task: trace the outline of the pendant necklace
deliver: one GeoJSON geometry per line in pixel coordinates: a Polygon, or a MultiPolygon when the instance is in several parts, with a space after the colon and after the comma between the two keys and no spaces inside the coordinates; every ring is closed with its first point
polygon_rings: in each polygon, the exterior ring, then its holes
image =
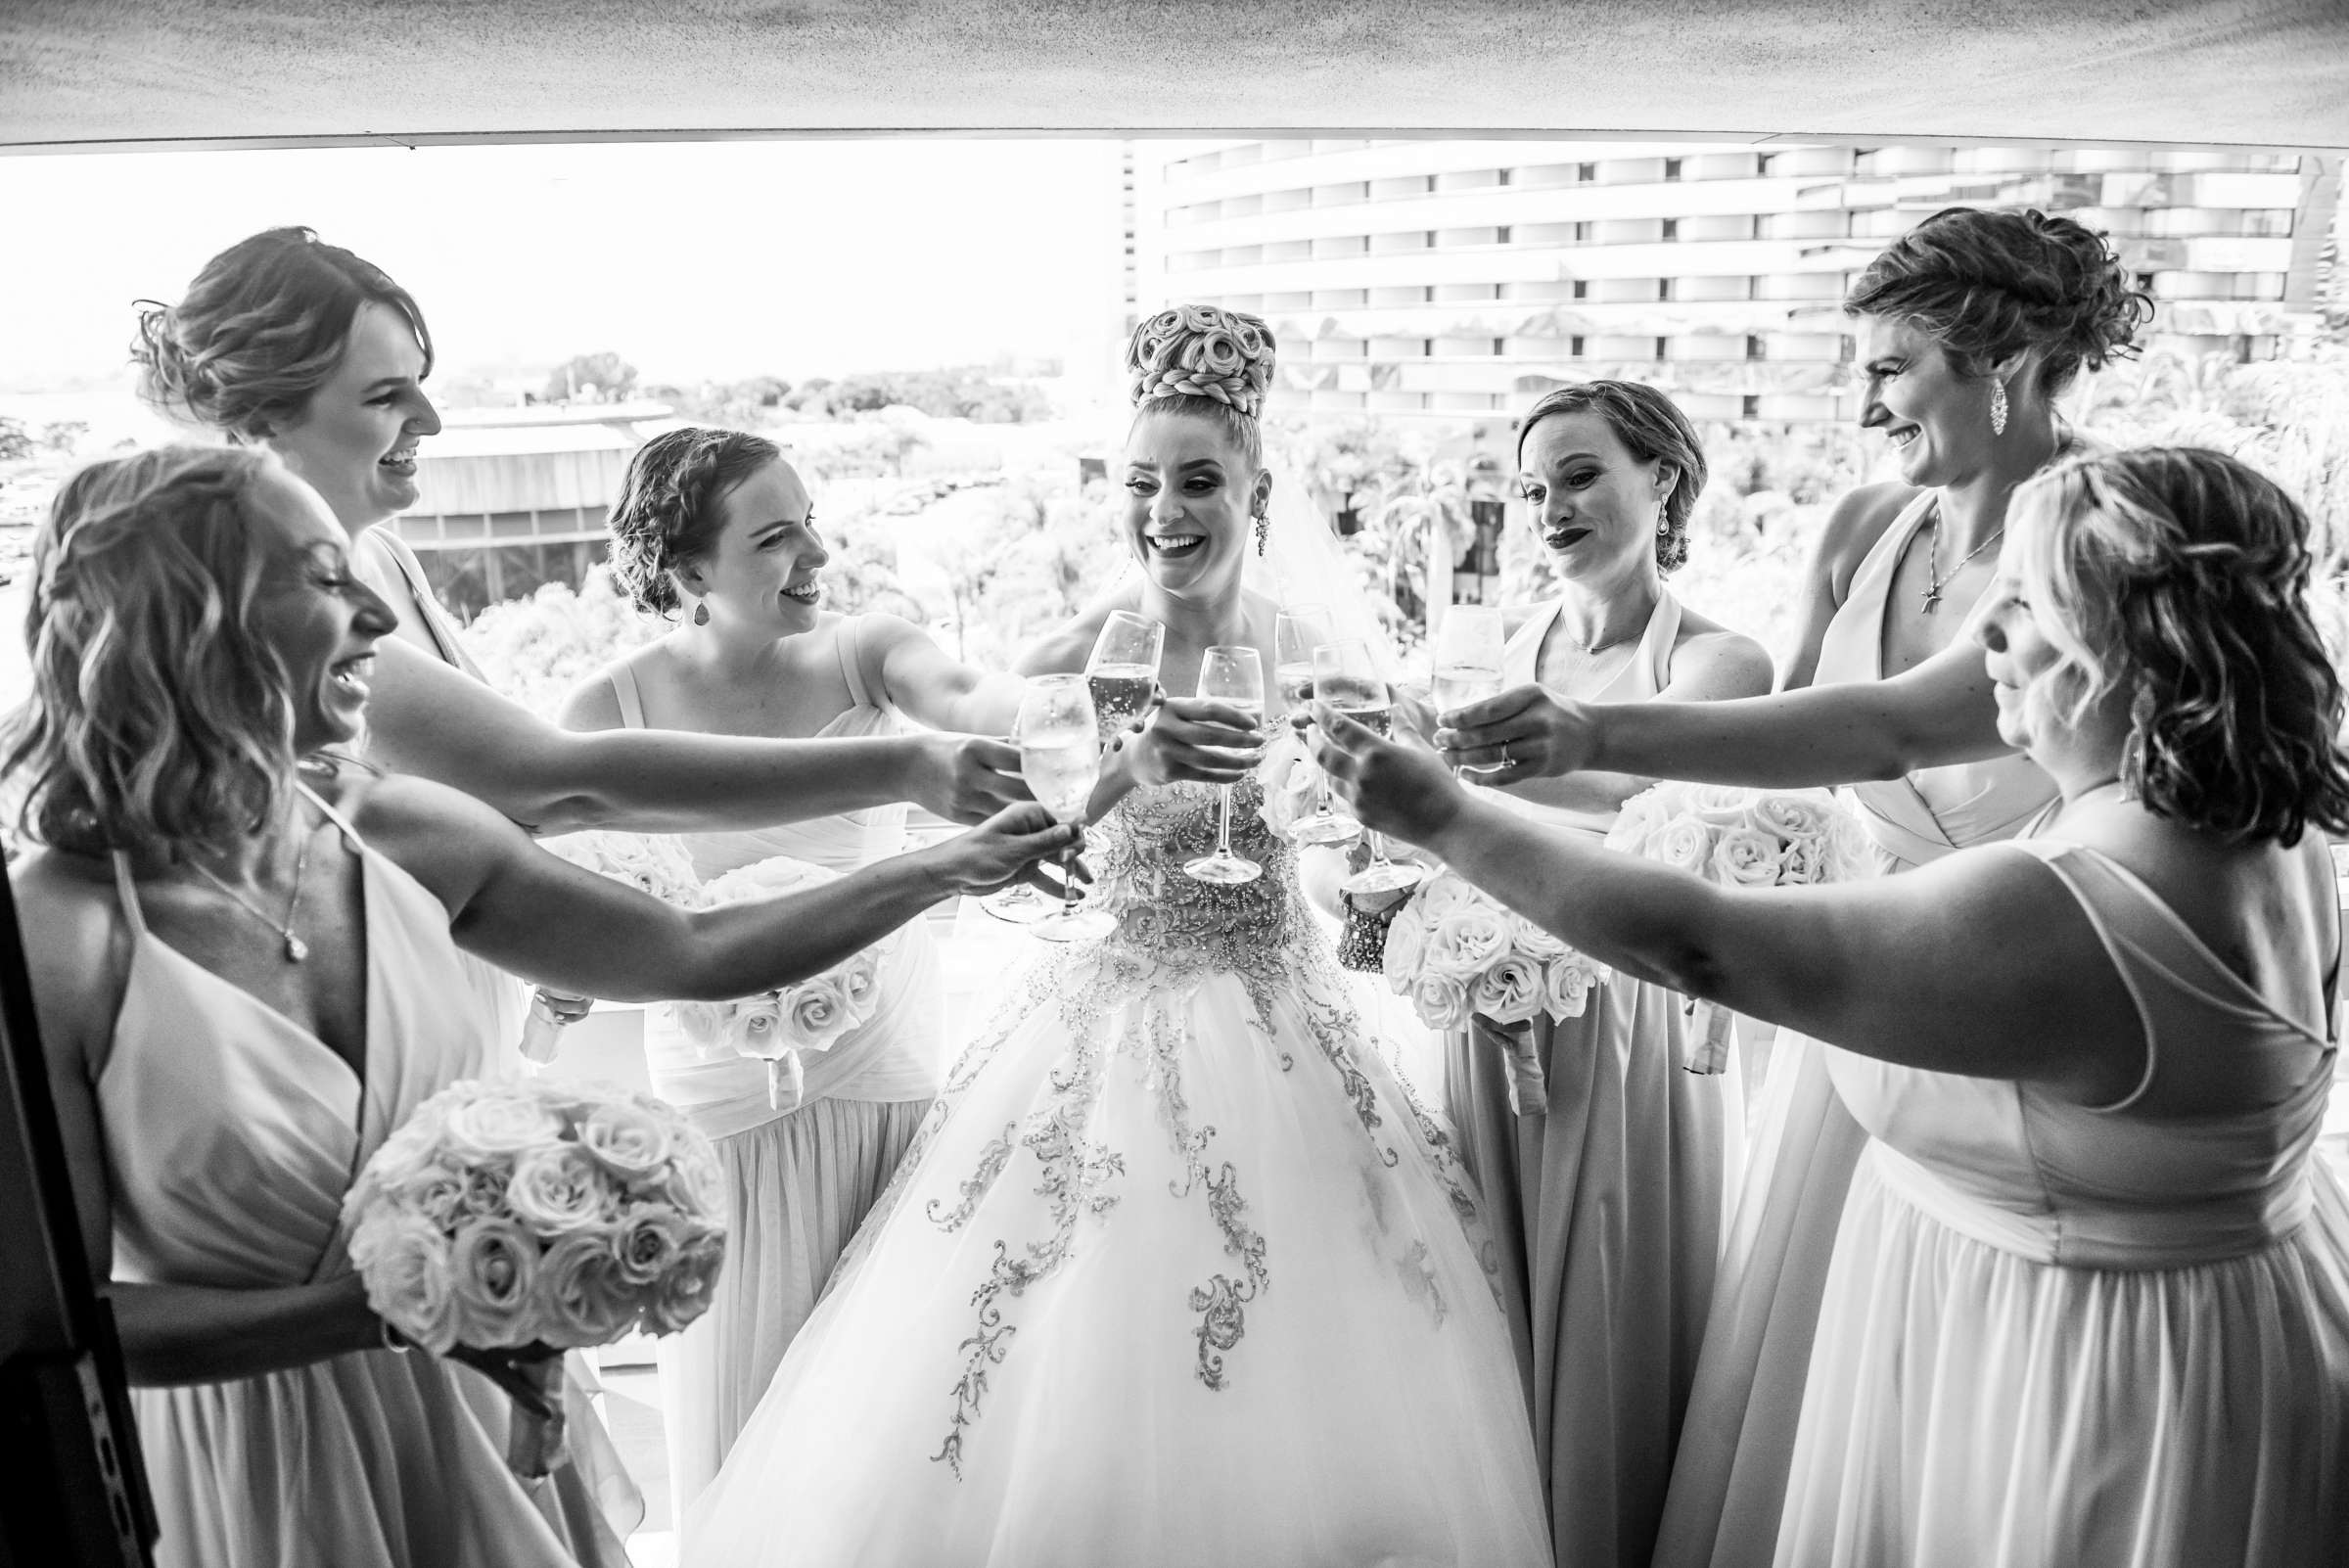
{"type": "Polygon", "coordinates": [[[196,860],[188,860],[189,867],[212,884],[257,920],[277,933],[281,941],[286,960],[297,964],[306,960],[310,950],[308,945],[294,933],[293,926],[300,895],[302,879],[313,834],[305,834],[298,857],[294,875],[292,892],[283,921],[275,921],[223,879],[196,860]]]}
{"type": "Polygon", "coordinates": [[[2003,536],[2005,527],[2004,523],[1955,565],[1946,576],[1938,572],[1938,538],[1942,518],[1937,502],[1931,527],[1928,563],[1929,586],[1921,595],[1921,611],[1926,614],[1936,613],[1945,588],[1970,561],[2003,536]]]}

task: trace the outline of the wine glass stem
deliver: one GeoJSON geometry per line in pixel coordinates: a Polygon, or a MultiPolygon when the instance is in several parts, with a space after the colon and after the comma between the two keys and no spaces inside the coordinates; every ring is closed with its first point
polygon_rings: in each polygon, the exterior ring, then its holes
{"type": "Polygon", "coordinates": [[[1077,896],[1074,879],[1075,849],[1064,852],[1062,862],[1065,869],[1062,914],[1065,919],[1073,917],[1077,907],[1077,896]]]}
{"type": "Polygon", "coordinates": [[[1221,787],[1219,837],[1216,854],[1219,859],[1232,858],[1229,840],[1232,794],[1232,785],[1225,784],[1221,787]]]}

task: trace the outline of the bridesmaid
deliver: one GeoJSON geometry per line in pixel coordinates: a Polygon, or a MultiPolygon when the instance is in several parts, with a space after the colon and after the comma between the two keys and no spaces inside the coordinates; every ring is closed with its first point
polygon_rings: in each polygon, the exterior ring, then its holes
{"type": "MultiPolygon", "coordinates": [[[[2065,217],[1955,208],[1929,217],[1865,268],[1845,304],[1858,320],[1864,427],[1883,431],[1899,452],[1902,482],[1857,489],[1830,516],[1807,587],[1805,632],[1786,684],[1816,691],[1706,709],[1678,705],[1565,710],[1530,693],[1502,722],[1458,726],[1458,760],[1516,760],[1499,779],[1594,763],[1729,783],[1789,785],[1850,782],[1883,871],[1906,870],[1966,846],[2011,836],[2054,796],[2053,781],[1998,735],[1980,648],[1960,634],[1991,577],[2012,492],[2070,444],[2055,403],[2079,373],[2125,351],[2149,308],[2099,237],[2065,217]],[[1587,718],[1596,737],[1572,733],[1587,718]]],[[[1781,1034],[1771,1062],[1711,1316],[1656,1557],[1670,1566],[1755,1563],[1773,1538],[1829,1250],[1865,1135],[1831,1091],[1821,1055],[1798,1035],[1781,1034]]]]}
{"type": "MultiPolygon", "coordinates": [[[[1513,1111],[1502,1039],[1481,1024],[1450,1038],[1445,1097],[1500,1245],[1506,1296],[1529,1392],[1560,1562],[1644,1564],[1650,1552],[1705,1319],[1724,1204],[1726,1079],[1684,1073],[1682,998],[1629,979],[1596,991],[1582,1017],[1533,1026],[1548,1102],[1513,1111]]],[[[1696,431],[1667,395],[1647,386],[1604,380],[1555,389],[1531,407],[1519,431],[1520,486],[1563,583],[1556,601],[1509,613],[1503,677],[1584,702],[1707,701],[1768,692],[1772,664],[1759,644],[1683,608],[1662,581],[1687,559],[1689,519],[1708,473],[1696,431]]],[[[1496,793],[1521,816],[1599,841],[1626,800],[1652,779],[1588,771],[1561,779],[1532,779],[1496,793]]]]}
{"type": "Polygon", "coordinates": [[[498,814],[446,788],[332,761],[362,724],[374,653],[394,618],[348,570],[345,536],[316,494],[264,452],[173,447],[95,464],[67,482],[34,544],[30,699],[0,737],[0,780],[21,803],[28,852],[12,868],[54,1097],[87,1253],[117,1318],[166,1568],[547,1568],[626,1562],[583,1461],[615,1462],[595,1422],[574,1423],[575,1464],[527,1490],[505,1466],[506,1397],[456,1360],[488,1368],[510,1353],[403,1351],[373,1314],[349,1260],[342,1205],[356,1172],[426,1097],[487,1067],[494,1042],[451,940],[550,986],[613,996],[734,996],[802,978],[871,943],[952,892],[994,886],[1072,838],[1031,804],[958,839],[808,893],[689,915],[554,858],[498,814]]]}
{"type": "Polygon", "coordinates": [[[2349,1561],[2349,1195],[2315,1148],[2333,1080],[2342,926],[2326,832],[2349,831],[2342,689],[2309,613],[2308,519],[2275,484],[2217,452],[2158,448],[2064,462],[2015,493],[1994,586],[1971,630],[1995,685],[2000,730],[2053,780],[2058,798],[2013,840],[1956,852],[1911,873],[1835,889],[1733,890],[1521,826],[1458,790],[1435,760],[1389,744],[1324,709],[1325,761],[1367,824],[1413,840],[1556,935],[1609,961],[1823,1039],[1832,1083],[1871,1136],[1839,1221],[1771,1558],[1780,1568],[1821,1565],[2308,1564],[2349,1561]]]}
{"type": "MultiPolygon", "coordinates": [[[[661,434],[636,452],[611,518],[614,569],[642,613],[677,618],[672,630],[574,689],[559,717],[571,729],[647,728],[757,737],[818,738],[896,735],[907,717],[941,728],[1006,734],[1017,713],[1023,681],[956,664],[925,632],[891,615],[843,616],[820,610],[826,548],[802,479],[771,441],[752,434],[691,428],[661,434]]],[[[715,1140],[728,1179],[731,1252],[712,1312],[662,1351],[670,1484],[680,1511],[714,1476],[857,1226],[888,1180],[943,1082],[945,1026],[940,954],[926,922],[898,935],[881,970],[882,1004],[874,1019],[808,1062],[799,1102],[771,1106],[763,1064],[747,1060],[707,1062],[665,1022],[647,1028],[653,1084],[715,1140]]],[[[843,873],[900,853],[906,840],[904,806],[831,814],[779,827],[687,834],[683,842],[703,879],[780,854],[843,873]]]]}

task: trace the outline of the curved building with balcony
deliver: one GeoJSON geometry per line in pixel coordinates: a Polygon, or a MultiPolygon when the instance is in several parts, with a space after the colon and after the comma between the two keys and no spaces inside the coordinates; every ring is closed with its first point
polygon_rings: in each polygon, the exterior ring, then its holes
{"type": "Polygon", "coordinates": [[[1667,386],[1697,419],[1843,420],[1856,410],[1841,368],[1851,349],[1839,303],[1851,278],[1884,245],[1938,208],[1957,204],[2050,208],[2105,232],[2159,304],[2152,339],[2186,350],[2265,358],[2314,314],[2319,259],[2338,194],[2338,162],[2288,153],[2077,148],[1398,140],[1138,143],[1133,224],[1139,311],[1189,299],[1261,313],[1279,333],[1290,406],[1316,415],[1471,415],[1506,410],[1562,382],[1609,375],[1667,386]]]}

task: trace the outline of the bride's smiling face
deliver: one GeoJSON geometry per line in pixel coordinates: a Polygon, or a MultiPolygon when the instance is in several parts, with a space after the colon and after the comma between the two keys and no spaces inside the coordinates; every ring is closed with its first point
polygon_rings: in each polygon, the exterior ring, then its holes
{"type": "Polygon", "coordinates": [[[1268,498],[1270,476],[1253,463],[1232,434],[1211,419],[1172,411],[1144,414],[1134,423],[1126,451],[1126,532],[1142,571],[1164,591],[1183,596],[1210,596],[1235,586],[1251,547],[1255,514],[1268,498]]]}

